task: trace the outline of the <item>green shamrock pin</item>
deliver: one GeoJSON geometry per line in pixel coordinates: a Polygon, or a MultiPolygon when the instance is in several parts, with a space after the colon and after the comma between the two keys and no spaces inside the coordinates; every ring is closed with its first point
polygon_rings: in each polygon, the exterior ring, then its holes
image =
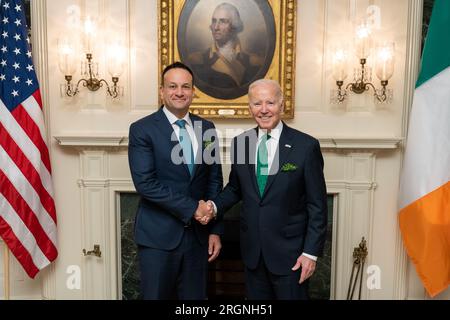
{"type": "Polygon", "coordinates": [[[297,165],[296,165],[292,163],[286,163],[282,166],[281,171],[284,172],[294,171],[298,168],[297,165]]]}

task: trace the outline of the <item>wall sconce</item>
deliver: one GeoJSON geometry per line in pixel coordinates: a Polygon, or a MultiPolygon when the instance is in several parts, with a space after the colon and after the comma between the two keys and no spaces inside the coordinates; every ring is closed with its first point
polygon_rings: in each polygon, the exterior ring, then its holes
{"type": "Polygon", "coordinates": [[[96,33],[97,29],[95,23],[89,17],[84,21],[83,39],[85,54],[85,61],[81,61],[81,75],[83,78],[79,79],[76,84],[72,83],[73,75],[76,71],[78,62],[79,50],[74,40],[66,38],[58,40],[58,47],[59,69],[64,74],[66,82],[61,87],[61,94],[66,96],[73,97],[80,91],[80,84],[92,91],[96,91],[104,85],[108,94],[114,99],[123,96],[123,87],[118,86],[119,78],[124,71],[125,51],[123,47],[118,42],[107,46],[107,63],[108,71],[112,79],[112,86],[104,79],[99,79],[98,67],[98,63],[93,61],[93,50],[96,43],[96,33]]]}
{"type": "Polygon", "coordinates": [[[336,104],[341,104],[348,96],[348,91],[359,94],[373,89],[374,98],[377,103],[391,103],[393,94],[391,89],[387,89],[388,81],[393,76],[394,66],[394,59],[395,47],[394,43],[387,43],[380,45],[375,48],[375,72],[381,84],[381,88],[378,90],[372,82],[371,68],[366,66],[367,60],[372,51],[371,29],[367,24],[361,24],[356,28],[355,43],[354,49],[360,65],[354,69],[353,82],[348,83],[343,89],[344,82],[347,77],[348,57],[349,55],[346,49],[337,49],[334,53],[332,58],[333,68],[333,78],[336,80],[337,90],[332,90],[331,97],[331,103],[336,104]]]}

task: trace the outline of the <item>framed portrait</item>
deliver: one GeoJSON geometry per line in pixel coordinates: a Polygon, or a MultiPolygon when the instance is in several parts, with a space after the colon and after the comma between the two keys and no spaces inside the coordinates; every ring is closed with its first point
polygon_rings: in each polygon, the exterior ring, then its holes
{"type": "Polygon", "coordinates": [[[190,67],[194,74],[195,95],[190,111],[205,118],[250,118],[247,94],[249,85],[255,80],[263,78],[272,79],[279,82],[285,97],[283,118],[293,118],[294,114],[296,14],[296,0],[159,0],[159,67],[160,75],[166,66],[176,61],[181,61],[190,67]]]}

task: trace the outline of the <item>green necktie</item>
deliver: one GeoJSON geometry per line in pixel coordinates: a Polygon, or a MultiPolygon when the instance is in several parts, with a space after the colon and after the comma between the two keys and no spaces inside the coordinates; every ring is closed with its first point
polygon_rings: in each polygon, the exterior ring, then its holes
{"type": "Polygon", "coordinates": [[[190,175],[192,176],[194,164],[194,158],[191,140],[189,135],[185,126],[187,122],[183,119],[181,119],[176,121],[175,120],[175,124],[180,127],[179,136],[180,145],[181,145],[183,151],[183,155],[184,157],[189,170],[190,175]]]}
{"type": "Polygon", "coordinates": [[[261,197],[262,196],[264,191],[267,180],[269,167],[268,169],[268,152],[266,142],[270,139],[270,135],[269,134],[265,134],[262,138],[258,148],[257,157],[257,166],[256,171],[257,181],[260,193],[261,197]]]}

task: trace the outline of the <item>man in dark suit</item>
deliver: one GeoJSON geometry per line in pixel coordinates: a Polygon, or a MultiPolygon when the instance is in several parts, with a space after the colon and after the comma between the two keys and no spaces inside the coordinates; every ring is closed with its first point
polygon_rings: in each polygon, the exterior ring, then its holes
{"type": "Polygon", "coordinates": [[[308,299],[308,279],[315,270],[317,256],[321,255],[325,240],[327,221],[326,189],[323,172],[323,159],[318,141],[310,136],[287,126],[280,119],[283,108],[283,98],[281,90],[277,82],[263,79],[252,83],[249,88],[249,109],[258,126],[234,138],[232,142],[232,164],[229,182],[223,191],[213,202],[220,218],[232,205],[242,200],[240,223],[240,235],[241,251],[244,263],[247,295],[248,299],[308,299]]]}
{"type": "Polygon", "coordinates": [[[220,235],[222,231],[221,221],[216,219],[208,225],[199,224],[193,217],[211,220],[213,212],[203,199],[214,198],[222,189],[222,175],[221,166],[218,160],[218,141],[213,123],[188,113],[194,95],[193,76],[192,71],[182,63],[177,62],[167,67],[163,72],[160,94],[164,104],[158,111],[137,121],[130,126],[129,139],[129,164],[134,185],[141,198],[135,222],[135,240],[138,246],[138,254],[140,270],[141,292],[144,299],[206,299],[207,261],[215,260],[221,249],[220,235]],[[207,134],[209,141],[202,141],[207,134]]]}

